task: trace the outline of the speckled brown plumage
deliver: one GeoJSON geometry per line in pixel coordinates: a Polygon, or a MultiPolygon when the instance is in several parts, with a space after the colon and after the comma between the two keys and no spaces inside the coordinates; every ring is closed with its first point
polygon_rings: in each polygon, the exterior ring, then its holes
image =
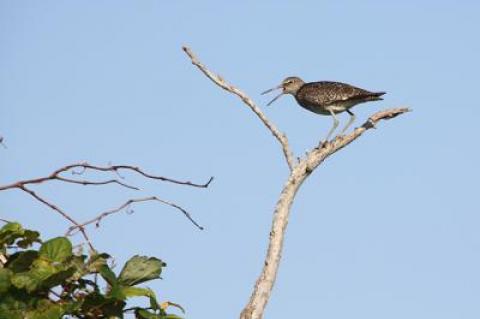
{"type": "Polygon", "coordinates": [[[386,92],[371,92],[345,83],[326,81],[314,82],[306,83],[298,77],[286,77],[281,84],[262,93],[265,94],[273,91],[277,89],[282,89],[281,93],[271,100],[267,105],[271,104],[283,95],[288,94],[293,95],[300,106],[312,112],[323,115],[328,115],[332,116],[334,122],[332,127],[327,135],[326,140],[329,139],[337,127],[339,122],[335,114],[346,111],[350,114],[350,119],[347,124],[342,130],[340,134],[342,134],[348,129],[355,119],[355,114],[349,109],[358,104],[373,101],[382,100],[381,96],[386,92]]]}
{"type": "Polygon", "coordinates": [[[295,98],[300,105],[305,108],[316,113],[329,115],[329,106],[333,106],[333,112],[338,113],[346,110],[357,104],[371,101],[382,100],[381,96],[386,92],[372,92],[343,83],[339,82],[322,81],[320,82],[312,82],[303,84],[294,95],[295,98]]]}

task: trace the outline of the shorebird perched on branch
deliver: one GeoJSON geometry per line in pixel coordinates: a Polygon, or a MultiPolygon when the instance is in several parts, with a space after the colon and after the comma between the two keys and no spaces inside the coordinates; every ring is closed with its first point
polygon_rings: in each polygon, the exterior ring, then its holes
{"type": "Polygon", "coordinates": [[[265,94],[281,88],[282,92],[270,101],[267,105],[271,104],[284,94],[289,94],[293,95],[300,106],[312,112],[323,115],[331,115],[333,119],[333,125],[324,141],[328,141],[338,126],[339,122],[336,116],[336,114],[346,111],[350,116],[348,123],[341,131],[341,135],[346,131],[355,120],[355,116],[350,109],[357,104],[373,101],[382,100],[381,96],[386,92],[371,92],[345,83],[325,81],[305,83],[300,77],[286,77],[281,84],[262,93],[265,94]]]}

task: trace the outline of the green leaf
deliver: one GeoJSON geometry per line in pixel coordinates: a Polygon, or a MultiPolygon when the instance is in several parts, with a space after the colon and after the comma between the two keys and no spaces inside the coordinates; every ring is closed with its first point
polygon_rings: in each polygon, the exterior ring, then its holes
{"type": "Polygon", "coordinates": [[[5,319],[25,319],[25,312],[27,311],[28,307],[27,301],[36,301],[36,298],[30,296],[24,293],[18,291],[14,291],[10,290],[8,294],[5,295],[0,298],[0,318],[5,319]]]}
{"type": "Polygon", "coordinates": [[[122,288],[124,287],[122,286],[117,284],[112,286],[111,285],[110,289],[107,294],[107,297],[114,300],[119,301],[123,301],[127,299],[127,298],[123,292],[122,288]]]}
{"type": "Polygon", "coordinates": [[[51,302],[48,300],[40,300],[35,309],[28,311],[25,317],[27,319],[61,319],[65,312],[62,306],[58,304],[51,302]]]}
{"type": "MultiPolygon", "coordinates": [[[[29,271],[15,274],[12,278],[12,284],[16,287],[20,289],[26,289],[30,293],[38,289],[42,288],[46,288],[53,287],[49,285],[58,283],[56,283],[48,280],[55,280],[55,275],[64,271],[65,270],[63,265],[54,266],[50,261],[40,259],[36,259],[33,263],[31,268],[29,271]]],[[[62,277],[62,274],[58,275],[62,277]]]]}
{"type": "Polygon", "coordinates": [[[73,275],[71,279],[74,280],[78,280],[82,278],[84,276],[91,273],[92,272],[89,272],[85,264],[85,259],[88,257],[85,255],[73,255],[69,260],[68,265],[71,267],[75,270],[73,275]]]}
{"type": "Polygon", "coordinates": [[[158,304],[156,300],[155,293],[148,288],[144,288],[128,286],[124,286],[120,284],[116,284],[111,286],[109,291],[106,297],[112,298],[116,300],[125,300],[132,297],[139,297],[144,296],[149,298],[151,302],[153,301],[155,305],[154,309],[158,309],[158,304]]]}
{"type": "Polygon", "coordinates": [[[93,273],[95,272],[99,272],[102,266],[106,265],[107,261],[111,256],[105,253],[101,253],[103,254],[96,254],[91,256],[87,262],[87,267],[88,271],[93,273]]]}
{"type": "Polygon", "coordinates": [[[123,294],[127,297],[136,297],[141,296],[150,297],[155,296],[154,292],[150,289],[148,288],[144,288],[128,286],[123,286],[122,289],[123,294]]]}
{"type": "Polygon", "coordinates": [[[18,223],[6,223],[0,230],[0,247],[6,245],[12,245],[15,240],[23,235],[24,231],[23,227],[18,223]]]}
{"type": "Polygon", "coordinates": [[[59,262],[63,262],[68,258],[72,256],[72,244],[67,238],[63,237],[57,237],[47,241],[43,243],[39,251],[40,256],[44,257],[52,261],[59,262]]]}
{"type": "Polygon", "coordinates": [[[167,265],[159,259],[154,257],[138,256],[134,256],[126,263],[121,272],[119,278],[119,282],[123,284],[131,286],[147,281],[159,278],[161,273],[162,267],[167,265]]]}
{"type": "Polygon", "coordinates": [[[21,248],[27,248],[31,246],[34,242],[41,242],[39,238],[40,234],[39,232],[30,230],[25,230],[22,237],[25,238],[17,242],[17,245],[21,248]]]}
{"type": "Polygon", "coordinates": [[[168,301],[167,301],[165,302],[164,302],[160,305],[163,310],[165,310],[169,307],[174,307],[180,310],[185,314],[185,309],[180,305],[179,304],[168,301]]]}
{"type": "Polygon", "coordinates": [[[11,285],[12,270],[4,268],[0,268],[0,295],[1,295],[7,291],[11,285]]]}
{"type": "MultiPolygon", "coordinates": [[[[62,301],[62,306],[65,314],[75,314],[80,312],[83,302],[81,299],[76,301],[70,300],[68,302],[64,303],[63,302],[65,302],[65,299],[62,301]]],[[[77,316],[72,316],[70,317],[64,317],[67,318],[77,318],[77,316]]]]}
{"type": "Polygon", "coordinates": [[[151,309],[156,311],[157,310],[161,309],[159,304],[156,298],[155,294],[154,294],[149,297],[150,307],[151,309]]]}
{"type": "Polygon", "coordinates": [[[6,308],[5,309],[1,308],[0,309],[0,318],[3,319],[25,319],[25,317],[22,311],[18,310],[14,310],[6,308]]]}
{"type": "Polygon", "coordinates": [[[75,269],[72,267],[65,270],[62,270],[55,273],[45,279],[41,282],[41,287],[44,288],[52,288],[67,282],[68,279],[75,273],[75,269]]]}
{"type": "Polygon", "coordinates": [[[14,286],[20,289],[26,289],[29,293],[34,291],[38,286],[40,282],[34,278],[34,277],[27,273],[26,274],[22,273],[23,274],[18,274],[13,277],[11,281],[14,286]]]}
{"type": "Polygon", "coordinates": [[[106,264],[101,267],[99,272],[102,277],[112,286],[116,285],[117,283],[117,279],[115,275],[111,269],[106,264]]]}
{"type": "Polygon", "coordinates": [[[14,222],[10,222],[6,224],[1,228],[0,229],[0,236],[2,236],[7,233],[19,233],[23,232],[23,228],[20,223],[14,222]]]}
{"type": "Polygon", "coordinates": [[[28,250],[26,251],[18,252],[10,256],[8,263],[7,262],[6,267],[17,273],[26,271],[29,269],[33,262],[38,256],[38,252],[33,250],[28,250]]]}
{"type": "Polygon", "coordinates": [[[80,253],[73,254],[71,241],[64,237],[57,237],[43,243],[38,250],[34,249],[26,250],[36,242],[41,243],[38,232],[24,229],[19,223],[9,223],[0,228],[0,252],[7,257],[7,261],[0,270],[0,319],[60,319],[66,316],[92,318],[123,318],[127,299],[138,297],[146,297],[150,302],[150,308],[133,308],[137,318],[152,319],[180,319],[175,315],[166,315],[165,308],[178,305],[170,303],[159,304],[153,291],[148,288],[135,287],[135,285],[160,277],[162,267],[167,266],[160,259],[141,256],[135,256],[128,260],[117,277],[107,264],[108,254],[92,254],[89,257],[80,253]],[[48,292],[51,288],[63,285],[63,294],[60,300],[50,300],[48,292]],[[97,283],[89,279],[91,274],[100,274],[108,284],[106,290],[100,289],[97,283]],[[10,255],[12,245],[16,245],[19,249],[10,255]]]}
{"type": "Polygon", "coordinates": [[[145,309],[139,308],[138,307],[135,311],[135,314],[136,318],[141,319],[161,319],[165,317],[161,315],[153,313],[145,309]]]}
{"type": "Polygon", "coordinates": [[[86,296],[82,306],[81,313],[85,314],[90,312],[94,312],[98,315],[94,318],[111,318],[108,316],[112,316],[112,318],[123,318],[123,310],[126,304],[125,302],[106,297],[100,293],[96,292],[92,292],[86,296]]]}

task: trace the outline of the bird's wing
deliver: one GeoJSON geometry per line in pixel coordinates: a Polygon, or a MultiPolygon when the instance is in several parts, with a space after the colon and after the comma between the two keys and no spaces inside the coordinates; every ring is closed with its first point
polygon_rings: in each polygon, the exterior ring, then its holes
{"type": "Polygon", "coordinates": [[[355,87],[346,83],[323,81],[321,82],[314,82],[305,84],[299,91],[298,94],[300,99],[308,100],[311,103],[323,105],[328,105],[340,101],[345,101],[355,99],[367,99],[370,97],[380,96],[378,93],[373,93],[363,89],[355,87]]]}

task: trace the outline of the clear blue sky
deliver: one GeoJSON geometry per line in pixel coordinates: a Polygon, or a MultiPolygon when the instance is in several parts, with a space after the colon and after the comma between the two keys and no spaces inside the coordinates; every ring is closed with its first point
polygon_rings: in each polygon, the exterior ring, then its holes
{"type": "MultiPolygon", "coordinates": [[[[0,184],[44,175],[65,164],[84,160],[95,164],[124,163],[139,165],[152,173],[203,182],[212,174],[217,179],[207,191],[147,181],[128,174],[127,181],[144,187],[139,193],[112,186],[93,189],[54,183],[34,188],[82,221],[131,197],[154,195],[182,204],[207,230],[199,231],[173,209],[152,203],[136,206],[134,215],[118,215],[105,221],[99,230],[89,230],[98,248],[112,253],[120,264],[133,254],[156,255],[169,263],[162,280],[152,285],[161,299],[178,302],[187,309],[187,318],[236,318],[245,304],[262,265],[273,207],[288,173],[278,145],[255,117],[235,98],[218,89],[194,68],[180,49],[183,44],[190,45],[204,63],[247,92],[262,106],[269,100],[258,93],[279,83],[286,76],[297,75],[307,80],[339,80],[372,90],[388,91],[384,101],[355,107],[359,125],[372,113],[383,108],[407,105],[415,111],[373,130],[329,160],[305,183],[293,207],[280,273],[265,318],[315,317],[335,319],[480,318],[479,124],[478,76],[480,72],[479,1],[312,1],[308,2],[252,1],[234,2],[212,1],[1,1],[0,6],[0,130],[9,149],[0,149],[0,184]]],[[[293,148],[300,154],[317,143],[331,126],[331,118],[318,116],[299,108],[291,97],[284,97],[264,111],[289,137],[293,148]]],[[[0,193],[0,213],[4,218],[18,220],[51,236],[61,234],[69,224],[18,190],[0,193]]]]}

